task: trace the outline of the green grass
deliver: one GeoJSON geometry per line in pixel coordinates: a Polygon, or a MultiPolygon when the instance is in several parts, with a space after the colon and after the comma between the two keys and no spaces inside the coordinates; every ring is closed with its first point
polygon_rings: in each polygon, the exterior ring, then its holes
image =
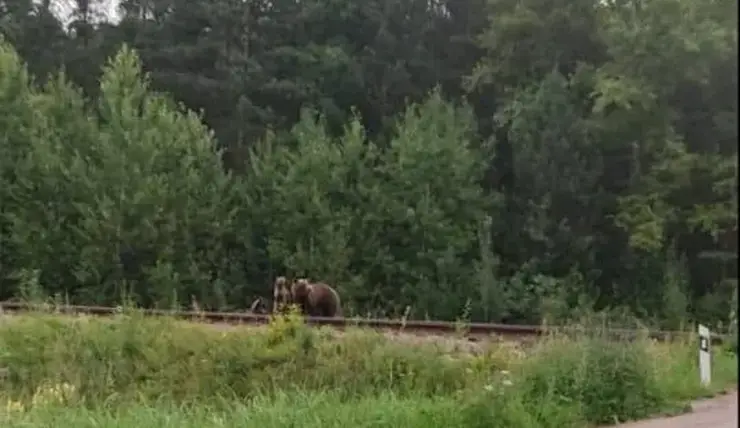
{"type": "Polygon", "coordinates": [[[43,426],[105,427],[192,427],[196,428],[219,427],[299,427],[304,428],[388,427],[465,428],[490,427],[491,421],[497,421],[496,426],[515,428],[550,428],[582,425],[583,421],[575,409],[562,407],[534,409],[519,400],[516,395],[507,398],[484,394],[476,400],[463,401],[450,396],[404,398],[386,394],[346,401],[336,394],[315,392],[309,394],[303,393],[278,394],[269,398],[259,397],[247,402],[225,402],[197,405],[176,405],[171,402],[149,403],[130,403],[123,405],[88,408],[83,406],[70,407],[50,404],[35,407],[23,412],[7,412],[4,419],[0,416],[2,426],[16,427],[43,426]]]}
{"type": "Polygon", "coordinates": [[[631,342],[613,342],[598,334],[574,338],[552,336],[526,351],[511,345],[492,344],[474,356],[431,344],[395,342],[378,333],[352,329],[338,338],[328,330],[309,329],[295,316],[277,318],[267,329],[241,329],[226,333],[169,319],[148,319],[133,313],[110,319],[81,318],[74,320],[36,314],[8,318],[0,329],[0,368],[7,368],[7,375],[0,382],[0,427],[78,426],[83,427],[216,427],[225,426],[270,428],[275,427],[463,427],[542,428],[577,427],[639,418],[683,408],[690,399],[706,396],[737,383],[737,361],[734,354],[715,348],[712,388],[703,388],[698,382],[696,347],[693,340],[666,345],[645,339],[631,342]],[[51,390],[62,385],[73,389],[65,395],[51,390]]]}
{"type": "Polygon", "coordinates": [[[39,426],[102,427],[170,427],[177,428],[242,427],[278,428],[289,427],[322,428],[373,427],[463,427],[464,421],[452,399],[401,399],[386,395],[344,404],[336,395],[323,393],[279,395],[270,399],[256,399],[249,403],[233,403],[228,406],[176,406],[169,404],[152,405],[140,404],[104,409],[87,409],[83,407],[68,409],[59,407],[43,408],[16,416],[2,425],[7,427],[39,426]]]}

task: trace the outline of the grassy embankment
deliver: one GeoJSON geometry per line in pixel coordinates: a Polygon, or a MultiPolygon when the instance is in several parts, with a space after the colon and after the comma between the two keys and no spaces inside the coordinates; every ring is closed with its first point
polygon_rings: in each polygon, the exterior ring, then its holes
{"type": "Polygon", "coordinates": [[[680,410],[690,400],[737,383],[736,355],[717,348],[714,354],[714,381],[710,391],[699,386],[695,341],[661,344],[647,339],[620,343],[595,335],[573,338],[551,336],[525,352],[510,344],[492,344],[477,355],[455,352],[431,343],[409,345],[369,331],[348,331],[337,339],[329,330],[305,328],[297,317],[278,318],[267,329],[237,329],[226,332],[167,319],[149,319],[132,313],[105,320],[91,318],[65,319],[39,314],[10,317],[0,326],[0,370],[4,371],[0,385],[0,425],[6,428],[39,426],[204,428],[219,427],[276,427],[319,428],[373,427],[480,428],[579,427],[645,417],[652,414],[680,410]]]}

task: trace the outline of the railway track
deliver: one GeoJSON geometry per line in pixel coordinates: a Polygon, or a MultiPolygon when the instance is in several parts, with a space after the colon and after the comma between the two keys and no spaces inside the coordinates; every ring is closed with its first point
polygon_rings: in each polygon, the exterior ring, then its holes
{"type": "MultiPolygon", "coordinates": [[[[421,335],[460,336],[475,341],[496,337],[506,340],[527,340],[554,333],[568,334],[589,333],[586,329],[574,327],[494,324],[486,323],[460,323],[435,321],[377,319],[306,317],[304,322],[313,326],[329,326],[339,329],[350,327],[368,328],[377,330],[402,332],[421,335]]],[[[235,312],[212,312],[145,309],[136,309],[146,316],[166,316],[193,322],[232,325],[263,325],[269,323],[270,315],[235,312]]],[[[0,303],[0,313],[15,314],[34,312],[41,312],[74,315],[112,316],[122,312],[122,308],[94,306],[64,305],[35,305],[23,303],[0,303]]],[[[662,341],[669,341],[687,337],[689,333],[680,331],[650,331],[646,333],[650,338],[662,341]]],[[[608,335],[616,339],[631,339],[646,334],[637,330],[623,329],[606,329],[608,335]]],[[[713,334],[711,343],[720,345],[723,341],[723,335],[713,334]]]]}

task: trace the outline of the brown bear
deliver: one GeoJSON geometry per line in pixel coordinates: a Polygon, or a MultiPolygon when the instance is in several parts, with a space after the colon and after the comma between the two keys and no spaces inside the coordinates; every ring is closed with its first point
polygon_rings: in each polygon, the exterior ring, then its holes
{"type": "Polygon", "coordinates": [[[291,297],[291,289],[289,288],[287,279],[283,275],[276,278],[273,289],[273,313],[281,311],[287,307],[287,305],[292,304],[293,300],[291,297]]]}
{"type": "Polygon", "coordinates": [[[290,292],[292,298],[292,302],[298,305],[304,314],[310,316],[333,317],[342,315],[340,298],[338,293],[330,286],[324,283],[311,283],[305,278],[299,278],[292,284],[290,292]]]}

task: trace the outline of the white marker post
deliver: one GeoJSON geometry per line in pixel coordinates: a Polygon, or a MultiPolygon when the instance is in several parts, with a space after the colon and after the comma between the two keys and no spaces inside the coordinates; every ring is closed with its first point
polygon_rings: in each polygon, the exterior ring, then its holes
{"type": "Polygon", "coordinates": [[[709,329],[705,326],[699,324],[698,328],[699,342],[699,363],[700,381],[703,386],[708,386],[711,381],[711,365],[710,342],[711,338],[709,329]]]}

